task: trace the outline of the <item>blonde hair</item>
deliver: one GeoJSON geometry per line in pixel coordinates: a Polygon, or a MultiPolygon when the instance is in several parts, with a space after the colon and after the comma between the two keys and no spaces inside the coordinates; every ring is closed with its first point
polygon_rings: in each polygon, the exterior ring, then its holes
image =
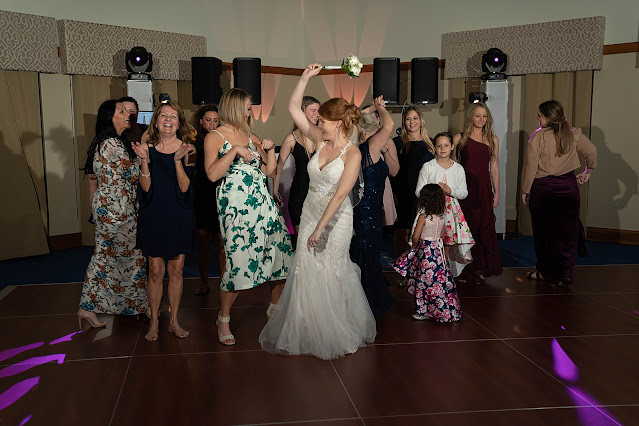
{"type": "Polygon", "coordinates": [[[360,124],[361,122],[360,135],[360,141],[364,142],[363,132],[366,131],[372,134],[376,132],[380,129],[380,125],[374,113],[361,113],[361,119],[360,124]]]}
{"type": "Polygon", "coordinates": [[[219,117],[221,121],[234,127],[250,132],[253,123],[252,120],[252,114],[249,114],[248,119],[246,116],[246,101],[251,99],[249,94],[244,90],[237,88],[233,88],[222,95],[219,106],[219,117]]]}
{"type": "Polygon", "coordinates": [[[561,103],[555,100],[550,100],[539,105],[539,113],[548,120],[544,127],[552,129],[556,142],[556,156],[562,156],[568,152],[574,142],[570,124],[566,120],[561,103]]]}
{"type": "MultiPolygon", "coordinates": [[[[461,151],[467,142],[467,140],[471,133],[473,128],[473,119],[477,108],[481,108],[485,110],[487,115],[487,119],[482,129],[482,139],[488,140],[488,143],[491,161],[495,155],[495,148],[493,126],[493,119],[489,109],[483,102],[480,102],[472,104],[466,116],[463,132],[461,134],[461,139],[455,148],[456,154],[456,158],[460,158],[461,151]]],[[[484,141],[477,141],[480,142],[484,141]]]]}
{"type": "Polygon", "coordinates": [[[195,140],[197,133],[195,128],[187,122],[182,108],[177,102],[171,101],[167,101],[157,106],[150,122],[148,130],[149,134],[149,144],[156,145],[159,141],[159,133],[156,127],[158,117],[163,107],[168,107],[177,112],[179,121],[179,126],[176,132],[177,138],[184,142],[189,143],[195,140]]]}
{"type": "Polygon", "coordinates": [[[435,155],[435,150],[432,142],[428,134],[423,116],[421,112],[414,106],[410,106],[403,111],[402,116],[402,123],[401,132],[402,146],[400,150],[405,153],[409,152],[412,144],[408,137],[408,133],[406,127],[406,116],[409,112],[413,111],[419,116],[420,120],[420,131],[422,139],[425,143],[428,150],[431,154],[435,155]]]}
{"type": "Polygon", "coordinates": [[[321,104],[319,111],[320,116],[330,121],[341,121],[340,131],[341,131],[347,139],[353,134],[353,129],[358,136],[361,113],[358,107],[348,103],[347,101],[342,98],[333,98],[321,104]]]}

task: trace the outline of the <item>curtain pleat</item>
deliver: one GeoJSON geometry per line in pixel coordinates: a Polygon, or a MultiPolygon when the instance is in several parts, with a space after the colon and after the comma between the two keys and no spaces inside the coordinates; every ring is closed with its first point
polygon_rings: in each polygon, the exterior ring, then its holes
{"type": "Polygon", "coordinates": [[[0,214],[0,260],[49,253],[46,232],[47,216],[40,115],[39,89],[37,73],[20,71],[0,71],[0,166],[2,180],[0,184],[0,199],[4,204],[0,214]]]}

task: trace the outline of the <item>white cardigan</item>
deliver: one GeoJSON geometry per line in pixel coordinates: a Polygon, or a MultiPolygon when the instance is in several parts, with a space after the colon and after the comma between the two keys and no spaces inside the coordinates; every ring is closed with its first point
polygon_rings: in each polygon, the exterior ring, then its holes
{"type": "Polygon", "coordinates": [[[453,162],[453,166],[447,169],[442,168],[435,159],[425,163],[422,167],[419,174],[415,193],[418,198],[422,188],[427,184],[436,184],[442,182],[446,176],[446,182],[451,189],[451,193],[449,195],[457,199],[465,199],[468,194],[465,172],[463,167],[459,163],[453,162]]]}

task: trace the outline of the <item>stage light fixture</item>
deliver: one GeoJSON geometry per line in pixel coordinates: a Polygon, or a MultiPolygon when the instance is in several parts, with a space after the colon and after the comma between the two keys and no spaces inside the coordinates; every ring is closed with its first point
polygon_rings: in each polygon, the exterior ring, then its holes
{"type": "Polygon", "coordinates": [[[126,53],[126,68],[129,73],[128,80],[149,80],[151,79],[149,74],[152,70],[153,63],[152,56],[143,46],[136,46],[126,53]]]}
{"type": "Polygon", "coordinates": [[[488,98],[485,92],[470,92],[469,97],[469,101],[471,104],[480,102],[485,103],[488,98]]]}
{"type": "Polygon", "coordinates": [[[487,52],[482,55],[482,71],[486,73],[481,78],[484,80],[505,80],[507,77],[505,73],[507,66],[507,56],[504,52],[497,48],[490,48],[487,52]]]}
{"type": "Polygon", "coordinates": [[[170,101],[172,101],[171,100],[170,96],[166,93],[160,93],[158,97],[159,102],[160,104],[164,104],[170,101]]]}

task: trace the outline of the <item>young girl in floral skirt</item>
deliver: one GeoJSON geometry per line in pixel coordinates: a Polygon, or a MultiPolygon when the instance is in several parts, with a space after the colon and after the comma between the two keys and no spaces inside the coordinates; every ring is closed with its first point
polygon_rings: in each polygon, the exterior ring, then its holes
{"type": "Polygon", "coordinates": [[[417,197],[425,184],[438,184],[446,194],[444,244],[448,248],[449,266],[453,277],[459,276],[466,265],[472,261],[471,249],[475,243],[469,227],[458,201],[466,198],[468,194],[465,172],[462,166],[449,158],[452,150],[452,137],[447,131],[435,135],[435,142],[436,158],[424,164],[419,174],[416,190],[417,197]]]}
{"type": "Polygon", "coordinates": [[[432,319],[439,322],[449,322],[461,320],[462,316],[455,283],[452,278],[446,257],[443,241],[445,220],[444,218],[446,199],[443,188],[436,184],[426,184],[420,191],[418,201],[418,213],[412,235],[412,248],[401,255],[395,262],[393,266],[401,275],[407,277],[407,286],[409,293],[415,295],[416,312],[411,316],[418,320],[432,319]]]}

